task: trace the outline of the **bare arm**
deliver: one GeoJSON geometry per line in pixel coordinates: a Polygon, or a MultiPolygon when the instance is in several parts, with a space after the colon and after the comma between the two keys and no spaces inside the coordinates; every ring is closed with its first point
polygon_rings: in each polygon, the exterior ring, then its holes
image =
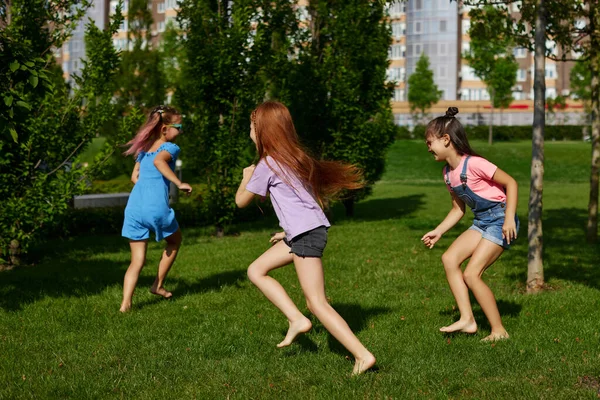
{"type": "Polygon", "coordinates": [[[238,189],[236,193],[236,197],[235,198],[236,204],[239,208],[243,208],[249,205],[254,198],[255,194],[247,190],[246,187],[247,184],[250,180],[254,171],[255,167],[256,166],[252,165],[243,169],[243,178],[238,189]]]}
{"type": "Polygon", "coordinates": [[[177,188],[185,192],[190,193],[192,192],[192,188],[189,184],[181,182],[176,175],[171,169],[168,163],[172,158],[171,154],[166,151],[160,151],[156,156],[154,161],[154,165],[163,176],[171,182],[175,184],[177,188]]]}
{"type": "Polygon", "coordinates": [[[506,191],[506,202],[505,221],[502,228],[503,234],[509,244],[513,240],[517,237],[515,218],[518,198],[518,186],[516,181],[509,174],[498,168],[492,178],[493,181],[505,187],[506,191]]]}
{"type": "Polygon", "coordinates": [[[139,178],[140,164],[139,162],[136,162],[133,169],[131,177],[131,180],[134,184],[134,186],[137,182],[139,178]]]}
{"type": "Polygon", "coordinates": [[[421,239],[427,247],[432,248],[441,237],[445,233],[458,223],[465,213],[465,203],[452,192],[451,194],[452,200],[452,207],[451,209],[443,221],[433,230],[425,234],[421,239]]]}

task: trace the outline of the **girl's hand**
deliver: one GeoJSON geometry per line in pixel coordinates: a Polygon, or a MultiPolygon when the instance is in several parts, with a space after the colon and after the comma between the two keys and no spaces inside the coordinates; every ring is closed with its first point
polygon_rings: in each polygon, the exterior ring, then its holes
{"type": "Polygon", "coordinates": [[[185,183],[182,182],[179,186],[178,184],[178,189],[184,191],[187,195],[191,194],[192,190],[192,188],[189,184],[185,183]]]}
{"type": "Polygon", "coordinates": [[[425,245],[431,249],[440,238],[441,238],[442,234],[435,230],[434,230],[425,234],[421,239],[425,245]]]}
{"type": "Polygon", "coordinates": [[[286,235],[285,236],[285,232],[280,232],[276,233],[273,233],[273,235],[270,240],[270,243],[274,245],[275,244],[280,241],[284,239],[286,235]]]}
{"type": "Polygon", "coordinates": [[[256,166],[253,164],[248,167],[244,168],[243,173],[243,180],[249,181],[254,171],[256,166]]]}
{"type": "Polygon", "coordinates": [[[516,224],[513,217],[513,219],[505,219],[505,221],[502,227],[502,231],[503,237],[507,242],[509,244],[517,238],[517,235],[516,224]]]}

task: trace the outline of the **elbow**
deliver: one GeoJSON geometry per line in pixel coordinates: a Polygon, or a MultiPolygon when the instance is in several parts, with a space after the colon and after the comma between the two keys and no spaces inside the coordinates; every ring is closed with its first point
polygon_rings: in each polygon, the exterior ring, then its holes
{"type": "Polygon", "coordinates": [[[239,199],[236,197],[235,203],[238,208],[245,208],[248,204],[240,199],[239,199]]]}

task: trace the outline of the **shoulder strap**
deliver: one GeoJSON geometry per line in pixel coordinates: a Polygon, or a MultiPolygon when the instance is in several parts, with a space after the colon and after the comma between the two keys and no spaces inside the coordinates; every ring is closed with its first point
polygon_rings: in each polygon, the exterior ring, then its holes
{"type": "Polygon", "coordinates": [[[465,188],[467,184],[467,166],[470,156],[471,155],[467,156],[464,162],[462,171],[460,175],[460,178],[463,188],[465,188]]]}

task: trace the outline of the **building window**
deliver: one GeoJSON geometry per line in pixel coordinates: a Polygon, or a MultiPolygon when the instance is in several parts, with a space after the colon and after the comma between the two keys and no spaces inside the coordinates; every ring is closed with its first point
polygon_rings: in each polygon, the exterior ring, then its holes
{"type": "Polygon", "coordinates": [[[469,33],[470,27],[470,19],[463,19],[462,22],[462,34],[465,35],[469,33]]]}
{"type": "Polygon", "coordinates": [[[517,72],[517,80],[518,82],[522,82],[526,81],[526,79],[527,71],[524,69],[519,69],[517,72]]]}
{"type": "Polygon", "coordinates": [[[389,13],[391,17],[397,17],[405,13],[405,3],[402,1],[397,1],[392,3],[389,7],[389,13]]]}
{"type": "Polygon", "coordinates": [[[556,77],[556,64],[547,64],[545,70],[545,78],[550,79],[555,79],[556,77]]]}
{"type": "Polygon", "coordinates": [[[440,23],[440,32],[447,32],[447,21],[445,20],[441,20],[440,23]]]}
{"type": "Polygon", "coordinates": [[[470,67],[466,65],[463,65],[461,69],[461,76],[464,81],[479,81],[480,79],[475,75],[474,70],[470,67]]]}
{"type": "Polygon", "coordinates": [[[391,47],[391,59],[396,60],[403,58],[403,50],[401,45],[394,45],[392,46],[391,47]]]}
{"type": "Polygon", "coordinates": [[[546,91],[545,96],[547,99],[550,98],[555,98],[556,96],[556,88],[547,88],[546,91]]]}
{"type": "Polygon", "coordinates": [[[166,9],[168,10],[175,9],[176,7],[176,0],[166,0],[166,9]]]}
{"type": "Polygon", "coordinates": [[[165,22],[163,21],[158,23],[158,32],[164,32],[165,30],[165,22]]]}
{"type": "Polygon", "coordinates": [[[466,54],[470,53],[470,42],[464,41],[462,43],[462,50],[463,54],[468,53],[466,54]]]}
{"type": "Polygon", "coordinates": [[[414,47],[414,55],[418,57],[420,57],[420,56],[422,52],[422,45],[420,44],[415,44],[414,47]]]}
{"type": "Polygon", "coordinates": [[[392,32],[393,36],[397,39],[399,39],[403,36],[402,27],[403,24],[398,22],[394,22],[393,24],[392,22],[392,32]]]}
{"type": "Polygon", "coordinates": [[[448,49],[447,43],[439,43],[439,55],[443,56],[447,55],[447,51],[448,49]]]}
{"type": "Polygon", "coordinates": [[[520,47],[514,48],[513,53],[513,54],[515,57],[516,58],[525,58],[527,54],[527,49],[520,47]]]}
{"type": "Polygon", "coordinates": [[[63,62],[62,67],[63,71],[67,73],[69,73],[70,72],[69,67],[69,63],[70,62],[67,61],[63,62]]]}
{"type": "Polygon", "coordinates": [[[73,41],[71,41],[71,51],[73,52],[77,52],[81,51],[81,41],[75,40],[73,41]]]}
{"type": "Polygon", "coordinates": [[[393,100],[398,102],[403,101],[405,101],[405,90],[396,88],[394,91],[394,95],[393,100]]]}
{"type": "Polygon", "coordinates": [[[415,29],[415,34],[420,34],[422,29],[422,23],[420,21],[416,21],[414,25],[415,29]]]}
{"type": "Polygon", "coordinates": [[[164,13],[165,11],[165,3],[163,2],[161,2],[157,4],[157,12],[160,13],[164,13]]]}
{"type": "Polygon", "coordinates": [[[415,9],[417,10],[421,10],[423,8],[422,1],[423,0],[416,0],[415,3],[415,9]]]}
{"type": "Polygon", "coordinates": [[[438,74],[439,78],[446,78],[447,76],[447,67],[444,65],[440,65],[439,68],[438,74]]]}

